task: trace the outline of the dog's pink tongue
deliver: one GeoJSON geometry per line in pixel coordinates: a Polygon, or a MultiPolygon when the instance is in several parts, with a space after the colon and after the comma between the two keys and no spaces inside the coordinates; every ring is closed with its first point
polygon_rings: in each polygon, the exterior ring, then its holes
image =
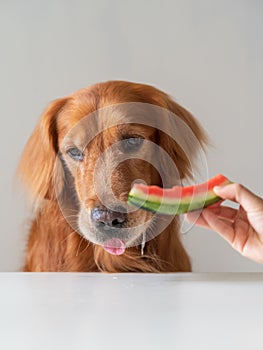
{"type": "Polygon", "coordinates": [[[108,252],[113,255],[120,255],[124,253],[126,248],[125,242],[124,241],[117,238],[113,238],[109,240],[108,240],[103,243],[103,248],[108,252]]]}

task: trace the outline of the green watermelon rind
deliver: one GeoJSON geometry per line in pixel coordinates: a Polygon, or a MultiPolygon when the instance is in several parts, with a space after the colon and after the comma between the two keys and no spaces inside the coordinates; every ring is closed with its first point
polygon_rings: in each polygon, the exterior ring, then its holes
{"type": "Polygon", "coordinates": [[[147,210],[153,212],[157,212],[161,214],[172,215],[179,214],[183,214],[192,211],[202,209],[217,202],[222,199],[217,196],[213,192],[205,198],[199,198],[199,200],[196,198],[189,202],[184,203],[183,199],[177,203],[168,204],[164,202],[156,202],[141,198],[139,198],[129,194],[128,203],[142,209],[147,210]]]}

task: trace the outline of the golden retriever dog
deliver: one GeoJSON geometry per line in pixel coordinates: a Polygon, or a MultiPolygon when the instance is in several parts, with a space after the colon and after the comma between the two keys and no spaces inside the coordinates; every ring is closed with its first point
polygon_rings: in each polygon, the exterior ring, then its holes
{"type": "Polygon", "coordinates": [[[172,217],[159,215],[137,208],[132,208],[127,205],[128,194],[134,181],[141,181],[147,184],[165,187],[174,185],[192,175],[191,163],[196,156],[197,147],[192,145],[189,135],[179,128],[181,122],[203,146],[206,141],[205,133],[193,116],[165,93],[151,86],[123,81],[108,81],[82,89],[64,98],[55,100],[47,107],[24,149],[18,169],[19,175],[29,191],[34,204],[34,217],[30,225],[30,230],[26,250],[26,260],[23,271],[131,272],[184,272],[191,271],[191,263],[180,239],[178,216],[172,217]],[[170,120],[178,120],[175,124],[170,120]]]}

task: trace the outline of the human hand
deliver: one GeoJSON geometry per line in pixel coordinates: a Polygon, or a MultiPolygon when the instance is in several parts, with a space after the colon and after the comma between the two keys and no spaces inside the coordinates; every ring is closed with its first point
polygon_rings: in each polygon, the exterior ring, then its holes
{"type": "Polygon", "coordinates": [[[226,199],[234,201],[240,204],[239,209],[235,209],[221,205],[222,201],[215,204],[202,210],[201,215],[195,212],[191,212],[185,215],[188,221],[202,227],[213,230],[221,235],[236,250],[244,256],[259,263],[263,263],[263,199],[257,196],[242,185],[234,183],[225,186],[215,187],[214,192],[223,199],[226,199]]]}

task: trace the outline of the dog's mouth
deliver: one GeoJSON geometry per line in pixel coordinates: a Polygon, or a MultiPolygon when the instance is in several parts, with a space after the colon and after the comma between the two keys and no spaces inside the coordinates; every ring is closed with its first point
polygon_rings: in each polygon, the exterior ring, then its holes
{"type": "Polygon", "coordinates": [[[78,222],[78,229],[82,236],[94,244],[101,246],[105,252],[115,256],[119,256],[124,254],[128,248],[140,245],[146,233],[149,224],[146,216],[144,213],[133,215],[124,213],[124,210],[120,211],[112,211],[101,208],[95,210],[91,209],[87,209],[84,204],[79,213],[78,222]]]}
{"type": "Polygon", "coordinates": [[[112,238],[103,242],[102,246],[104,249],[104,250],[113,255],[121,255],[125,252],[126,248],[126,244],[124,240],[117,238],[112,238]]]}

